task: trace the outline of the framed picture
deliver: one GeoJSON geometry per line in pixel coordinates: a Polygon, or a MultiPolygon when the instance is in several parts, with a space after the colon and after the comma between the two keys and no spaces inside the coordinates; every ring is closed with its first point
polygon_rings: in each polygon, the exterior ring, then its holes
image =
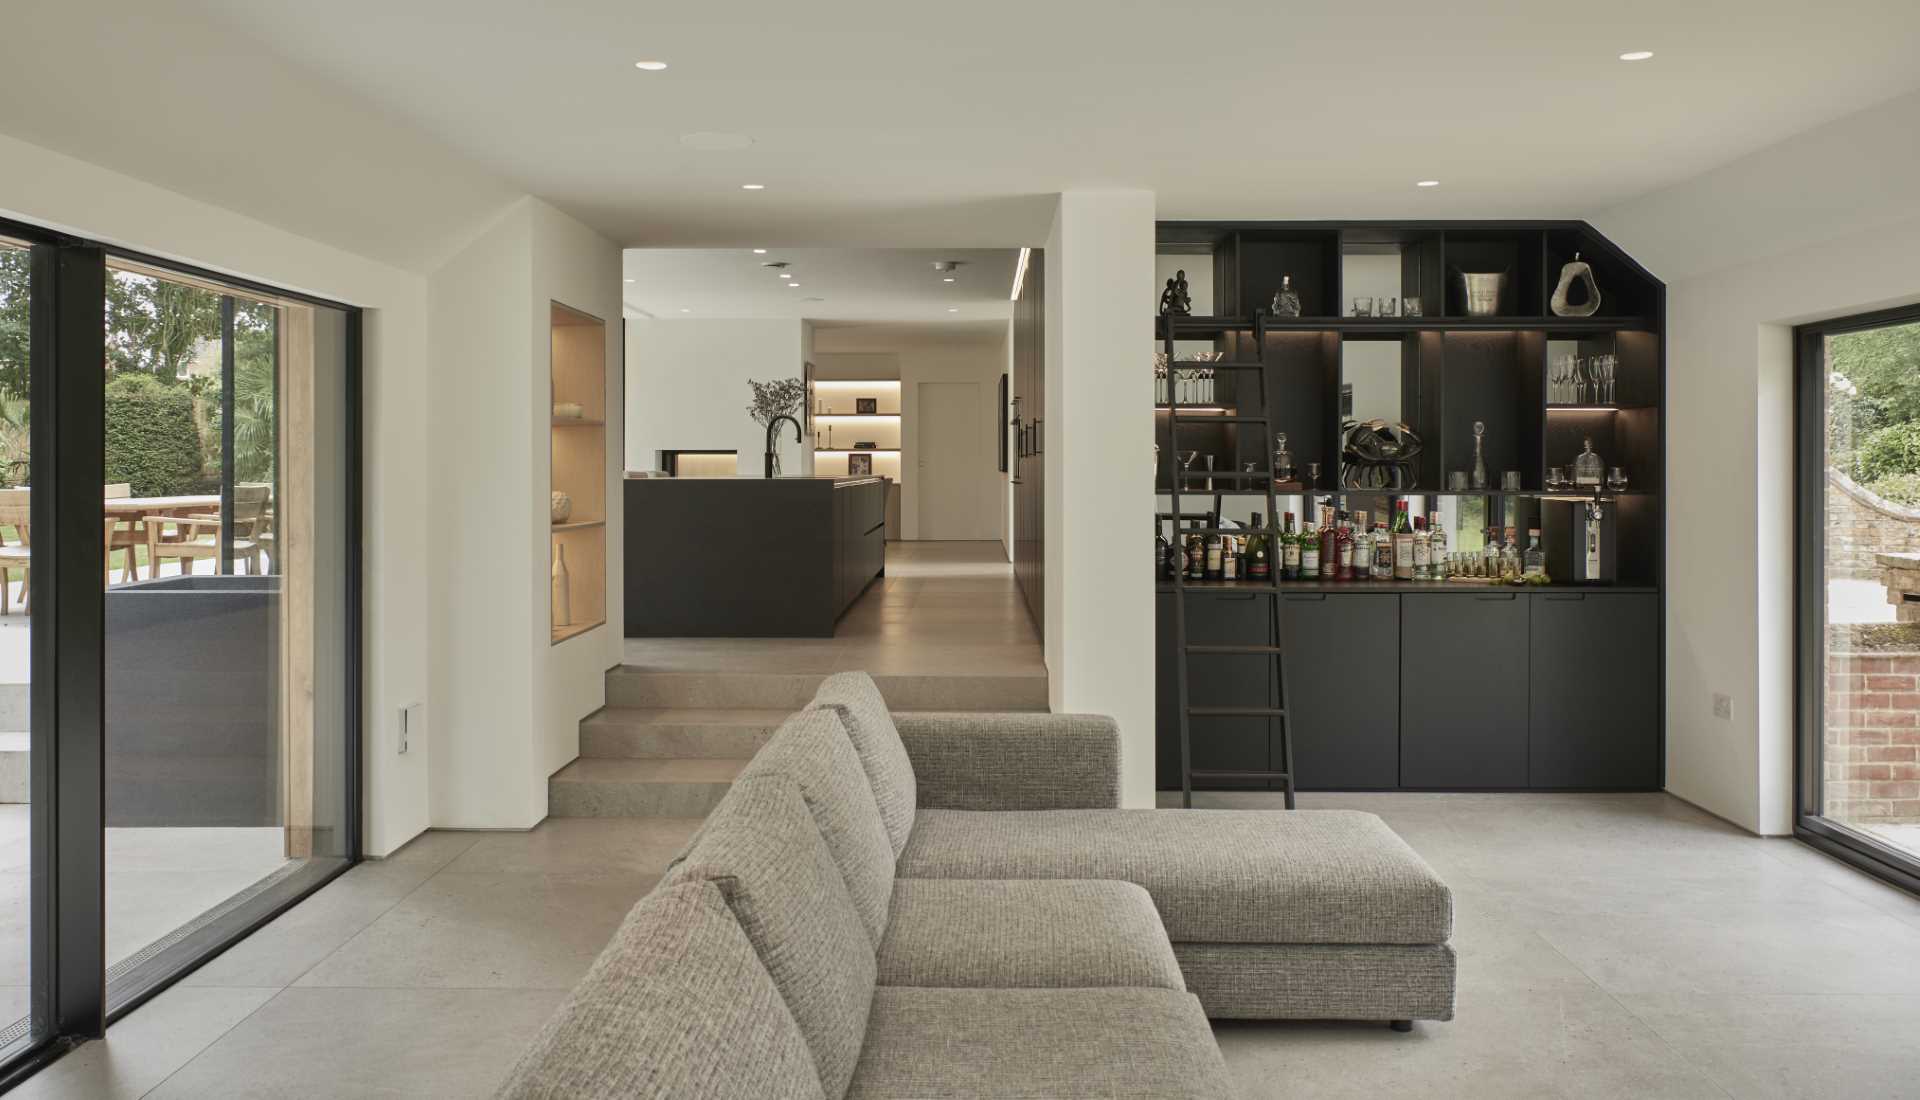
{"type": "Polygon", "coordinates": [[[869,415],[877,413],[877,398],[856,398],[856,414],[869,415]]]}
{"type": "Polygon", "coordinates": [[[871,476],[873,472],[873,456],[869,454],[849,454],[848,459],[848,476],[871,476]]]}

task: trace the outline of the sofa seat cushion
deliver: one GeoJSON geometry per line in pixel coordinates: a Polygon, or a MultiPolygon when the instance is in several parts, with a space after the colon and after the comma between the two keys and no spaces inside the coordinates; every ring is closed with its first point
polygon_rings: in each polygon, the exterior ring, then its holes
{"type": "Polygon", "coordinates": [[[669,871],[666,884],[711,880],[718,888],[788,1006],[811,1051],[823,1091],[831,1098],[843,1095],[857,1061],[875,981],[875,948],[797,785],[787,775],[765,774],[736,782],[706,822],[706,828],[684,862],[669,871]]]}
{"type": "Polygon", "coordinates": [[[566,1100],[586,1096],[659,1097],[724,1100],[742,1096],[819,1100],[824,1096],[811,1053],[781,995],[714,883],[693,882],[654,891],[635,906],[586,975],[540,1031],[498,1094],[505,1100],[566,1100]]]}
{"type": "Polygon", "coordinates": [[[1094,1097],[1110,1100],[1218,1100],[1236,1093],[1199,1001],[1189,994],[1163,989],[940,989],[884,987],[877,989],[865,1043],[848,1100],[973,1098],[1053,1100],[1094,1097]]]}
{"type": "Polygon", "coordinates": [[[878,808],[897,856],[902,851],[912,830],[917,802],[916,779],[913,766],[886,704],[872,678],[863,672],[842,672],[824,678],[809,707],[832,709],[839,715],[867,773],[878,808]]]}
{"type": "Polygon", "coordinates": [[[900,880],[895,884],[891,920],[876,963],[880,985],[932,987],[1014,988],[1141,987],[1185,990],[1180,968],[1149,894],[1139,886],[1120,881],[1020,880],[900,880]]]}
{"type": "Polygon", "coordinates": [[[818,829],[841,872],[853,902],[877,946],[886,927],[896,857],[862,765],[837,713],[830,709],[799,711],[787,719],[739,775],[741,780],[768,773],[785,774],[798,784],[818,829]]]}
{"type": "Polygon", "coordinates": [[[1119,809],[1040,811],[922,811],[896,870],[900,878],[1016,879],[1021,878],[1118,879],[1142,885],[1151,894],[1172,942],[1435,944],[1447,942],[1453,921],[1450,891],[1426,863],[1375,815],[1353,811],[1251,811],[1119,809]]]}

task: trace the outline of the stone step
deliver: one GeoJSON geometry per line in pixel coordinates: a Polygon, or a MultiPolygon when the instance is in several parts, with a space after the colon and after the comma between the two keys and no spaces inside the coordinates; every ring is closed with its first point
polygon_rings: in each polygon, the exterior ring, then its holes
{"type": "Polygon", "coordinates": [[[755,754],[792,712],[786,709],[712,708],[607,707],[584,720],[580,727],[580,757],[585,758],[667,759],[746,759],[755,754]]]}
{"type": "MultiPolygon", "coordinates": [[[[606,700],[609,708],[742,708],[795,710],[810,702],[825,673],[672,672],[651,671],[631,666],[621,666],[606,673],[606,700]]],[[[1041,711],[1048,709],[1047,677],[1029,675],[881,676],[874,679],[891,709],[902,710],[1041,711]]]]}
{"type": "Polygon", "coordinates": [[[554,817],[704,817],[722,798],[748,759],[628,759],[580,758],[560,770],[549,779],[549,814],[554,817]]]}
{"type": "Polygon", "coordinates": [[[30,734],[26,732],[0,732],[0,804],[25,804],[30,802],[31,779],[29,746],[30,734]]]}

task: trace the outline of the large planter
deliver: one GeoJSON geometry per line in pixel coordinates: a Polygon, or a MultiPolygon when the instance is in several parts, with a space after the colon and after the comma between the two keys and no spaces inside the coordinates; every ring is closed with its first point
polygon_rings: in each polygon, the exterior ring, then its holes
{"type": "Polygon", "coordinates": [[[280,578],[273,576],[173,576],[112,588],[105,593],[105,659],[106,821],[109,826],[278,826],[281,822],[277,620],[280,578]]]}

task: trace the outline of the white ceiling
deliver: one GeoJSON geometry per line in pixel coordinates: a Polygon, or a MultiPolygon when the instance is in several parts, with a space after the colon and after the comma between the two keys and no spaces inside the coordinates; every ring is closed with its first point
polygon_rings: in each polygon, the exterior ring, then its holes
{"type": "Polygon", "coordinates": [[[513,192],[540,194],[629,246],[1004,246],[1041,241],[1056,191],[1073,188],[1151,188],[1162,218],[1583,215],[1676,183],[1805,129],[1919,87],[1920,3],[1902,0],[1614,0],[1598,5],[1530,0],[1388,0],[1318,5],[1248,0],[1173,5],[975,0],[963,6],[872,0],[759,0],[673,5],[616,0],[183,0],[170,4],[65,0],[9,6],[0,46],[0,130],[379,256],[426,256],[513,192]],[[744,133],[754,144],[738,152],[686,149],[682,134],[744,133]],[[1657,51],[1647,63],[1617,61],[1630,48],[1657,51]],[[670,62],[665,73],[633,69],[645,57],[670,62]]]}
{"type": "Polygon", "coordinates": [[[793,318],[846,323],[908,322],[937,323],[1004,322],[1011,317],[1010,290],[1017,257],[1016,250],[958,250],[771,248],[762,256],[746,248],[723,250],[633,249],[625,251],[623,298],[629,313],[664,318],[793,318]],[[934,261],[960,261],[956,271],[935,271],[934,261]],[[783,270],[763,266],[776,261],[789,264],[783,270]],[[791,274],[791,280],[778,277],[778,270],[791,274]]]}

